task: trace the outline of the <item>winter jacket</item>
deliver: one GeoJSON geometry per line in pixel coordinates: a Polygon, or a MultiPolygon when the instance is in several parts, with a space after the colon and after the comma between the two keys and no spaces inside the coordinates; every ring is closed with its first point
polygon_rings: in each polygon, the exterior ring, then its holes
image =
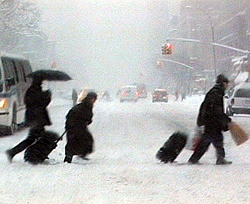
{"type": "Polygon", "coordinates": [[[209,90],[209,91],[206,95],[204,101],[202,102],[197,120],[197,125],[199,126],[203,126],[204,124],[205,129],[205,133],[217,133],[223,131],[227,131],[228,129],[228,125],[231,120],[224,112],[224,106],[223,99],[225,88],[224,90],[223,84],[216,84],[213,88],[209,90]]]}
{"type": "Polygon", "coordinates": [[[65,128],[67,131],[67,143],[65,148],[66,154],[71,155],[83,155],[83,156],[92,152],[93,150],[93,145],[94,143],[93,138],[91,134],[88,130],[87,125],[88,125],[92,123],[93,111],[92,113],[93,105],[87,100],[83,100],[83,101],[75,106],[70,110],[66,116],[66,123],[65,128]]]}
{"type": "Polygon", "coordinates": [[[48,89],[48,91],[42,91],[42,89],[41,85],[34,85],[34,84],[30,86],[30,88],[25,92],[24,102],[26,106],[25,121],[26,125],[30,126],[37,125],[42,126],[51,125],[51,122],[46,108],[49,104],[51,100],[51,93],[48,89]]]}
{"type": "Polygon", "coordinates": [[[78,104],[70,110],[66,116],[66,124],[65,128],[66,130],[78,128],[86,128],[87,125],[91,124],[93,115],[92,108],[93,110],[93,105],[88,101],[87,100],[83,100],[83,102],[78,104]]]}

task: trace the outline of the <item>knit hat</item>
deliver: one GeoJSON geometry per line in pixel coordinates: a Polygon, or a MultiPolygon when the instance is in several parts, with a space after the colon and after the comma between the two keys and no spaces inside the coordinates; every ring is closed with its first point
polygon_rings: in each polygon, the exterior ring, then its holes
{"type": "Polygon", "coordinates": [[[229,83],[229,80],[225,75],[221,74],[219,75],[218,75],[216,79],[216,83],[224,83],[225,82],[229,83]]]}
{"type": "Polygon", "coordinates": [[[92,98],[97,99],[97,94],[94,92],[89,92],[86,97],[88,99],[94,99],[92,98]]]}

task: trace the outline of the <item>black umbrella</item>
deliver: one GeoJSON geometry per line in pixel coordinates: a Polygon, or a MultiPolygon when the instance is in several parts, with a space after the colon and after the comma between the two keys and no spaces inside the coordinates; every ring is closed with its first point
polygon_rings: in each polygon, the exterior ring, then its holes
{"type": "Polygon", "coordinates": [[[61,71],[55,70],[38,70],[33,72],[26,76],[32,78],[37,78],[42,80],[53,81],[67,81],[73,79],[66,73],[61,71]]]}

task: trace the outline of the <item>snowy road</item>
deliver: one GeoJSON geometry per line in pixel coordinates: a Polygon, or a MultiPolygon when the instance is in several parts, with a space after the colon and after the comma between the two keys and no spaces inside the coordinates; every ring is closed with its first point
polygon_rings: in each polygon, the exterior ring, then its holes
{"type": "MultiPolygon", "coordinates": [[[[50,155],[51,161],[41,165],[33,166],[23,162],[23,152],[15,157],[12,164],[7,163],[4,151],[8,148],[13,146],[26,137],[28,130],[23,130],[10,137],[0,137],[0,144],[0,203],[33,203],[37,204],[50,203],[65,203],[69,204],[82,203],[108,203],[136,203],[140,204],[149,203],[193,203],[249,203],[250,199],[250,181],[249,174],[250,166],[249,141],[238,147],[233,143],[229,133],[225,133],[225,146],[227,158],[234,163],[229,166],[216,166],[214,150],[212,146],[200,161],[205,165],[193,165],[161,164],[155,159],[155,154],[160,147],[175,130],[182,129],[190,132],[194,128],[196,116],[202,97],[192,97],[183,102],[151,103],[150,99],[142,100],[137,103],[121,103],[114,101],[109,103],[99,102],[95,105],[93,122],[90,127],[95,139],[95,151],[90,157],[91,161],[84,161],[74,157],[72,164],[63,164],[65,140],[59,142],[58,146],[50,155]]],[[[70,107],[71,101],[57,99],[51,105],[49,109],[53,125],[50,129],[62,133],[64,129],[65,115],[70,107]]],[[[232,119],[243,125],[250,134],[250,116],[237,116],[232,119]]],[[[193,152],[185,149],[176,160],[185,163],[193,152]]]]}

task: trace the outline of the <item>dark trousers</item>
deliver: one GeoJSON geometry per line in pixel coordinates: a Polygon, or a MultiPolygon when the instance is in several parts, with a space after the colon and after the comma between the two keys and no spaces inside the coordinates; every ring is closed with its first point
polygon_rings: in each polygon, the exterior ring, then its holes
{"type": "Polygon", "coordinates": [[[66,162],[71,163],[73,158],[73,155],[70,154],[66,152],[65,155],[64,162],[66,162]]]}
{"type": "Polygon", "coordinates": [[[41,132],[44,131],[44,127],[32,127],[29,132],[28,137],[17,145],[11,149],[12,153],[13,156],[21,152],[31,145],[32,144],[38,139],[41,137],[41,132]]]}
{"type": "Polygon", "coordinates": [[[219,132],[214,134],[208,133],[204,133],[203,137],[199,145],[196,150],[192,155],[189,160],[190,162],[195,163],[199,161],[199,160],[204,154],[207,150],[211,143],[212,143],[216,150],[216,152],[217,160],[222,159],[225,157],[225,151],[223,145],[223,136],[221,132],[219,132]]]}

